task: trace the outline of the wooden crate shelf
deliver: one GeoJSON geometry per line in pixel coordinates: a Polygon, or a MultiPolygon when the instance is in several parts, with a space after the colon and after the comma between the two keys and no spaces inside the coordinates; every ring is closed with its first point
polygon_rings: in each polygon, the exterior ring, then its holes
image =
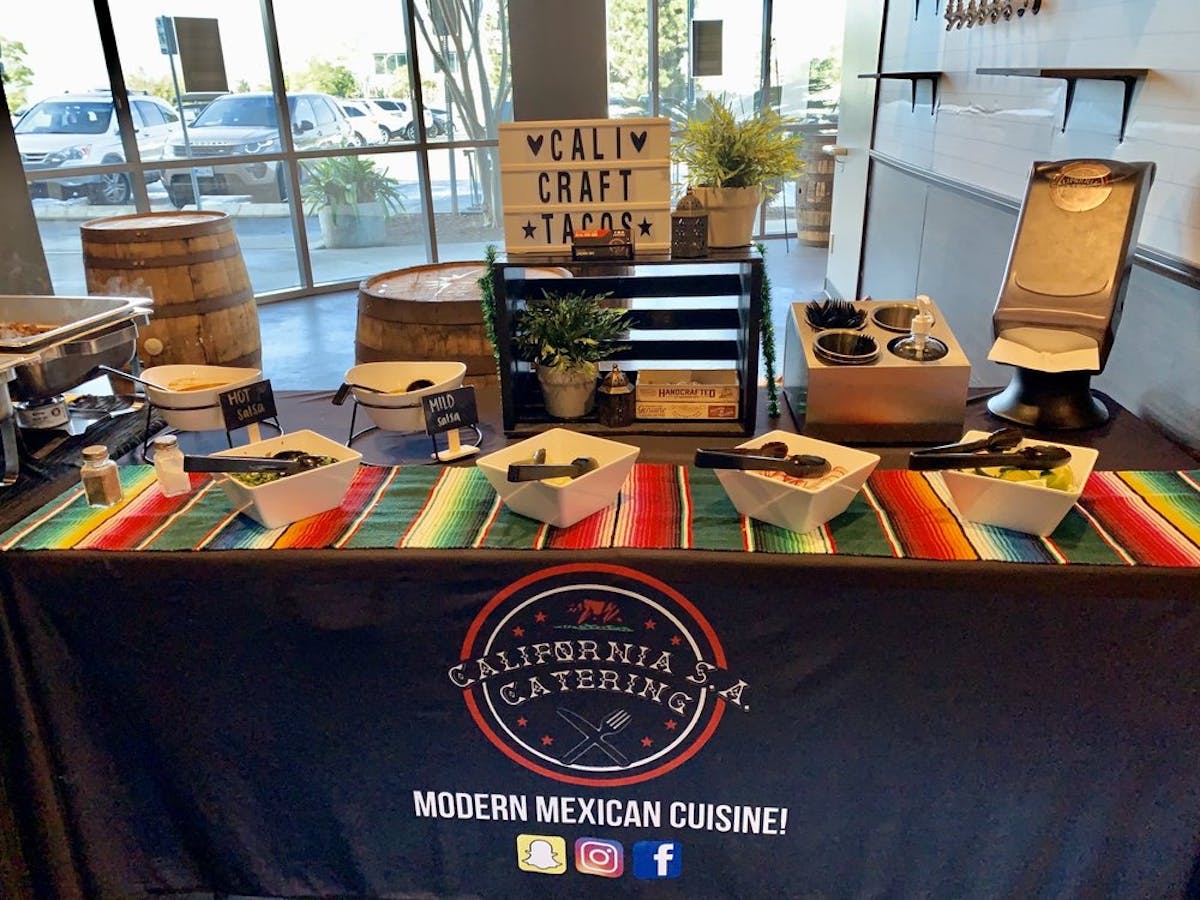
{"type": "Polygon", "coordinates": [[[761,255],[749,248],[735,251],[715,251],[705,259],[673,259],[665,255],[642,255],[629,262],[565,260],[561,257],[512,257],[496,262],[496,328],[500,357],[500,376],[504,430],[510,435],[530,435],[560,425],[600,435],[641,434],[747,435],[754,434],[757,404],[763,263],[761,255]],[[737,371],[740,385],[739,412],[737,420],[638,420],[623,429],[602,426],[594,415],[565,423],[546,414],[538,382],[529,364],[515,358],[512,333],[513,320],[528,301],[540,299],[544,290],[611,293],[610,302],[628,309],[634,325],[621,344],[626,347],[611,358],[635,383],[639,369],[731,369],[737,371]],[[568,280],[543,277],[548,266],[570,269],[573,277],[568,280]]]}

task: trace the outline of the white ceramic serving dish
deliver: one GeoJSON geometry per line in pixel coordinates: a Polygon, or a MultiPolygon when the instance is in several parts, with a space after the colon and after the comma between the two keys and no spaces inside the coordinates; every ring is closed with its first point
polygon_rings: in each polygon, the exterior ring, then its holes
{"type": "Polygon", "coordinates": [[[382,393],[353,387],[352,394],[376,426],[383,430],[401,432],[417,432],[425,430],[425,422],[421,406],[421,396],[452,390],[461,386],[466,370],[465,363],[449,361],[436,362],[420,361],[385,361],[358,364],[346,372],[345,383],[388,392],[382,393]],[[420,379],[435,382],[430,386],[408,392],[405,387],[420,379]]]}
{"type": "Polygon", "coordinates": [[[174,364],[153,367],[143,370],[139,376],[147,381],[163,387],[157,388],[146,386],[147,397],[168,425],[180,431],[223,430],[225,426],[218,395],[233,388],[261,381],[262,373],[260,368],[188,364],[174,364]],[[181,389],[185,384],[212,385],[201,389],[185,390],[181,389]]]}
{"type": "Polygon", "coordinates": [[[282,450],[300,450],[308,453],[333,457],[337,462],[290,475],[259,485],[248,485],[227,474],[217,474],[220,485],[234,506],[268,528],[281,527],[339,506],[348,490],[362,457],[360,453],[311,430],[302,430],[218,452],[214,456],[238,456],[267,457],[282,450]]]}
{"type": "Polygon", "coordinates": [[[554,428],[478,459],[477,464],[506,505],[515,512],[558,527],[567,527],[614,503],[640,452],[640,448],[597,436],[579,433],[563,428],[554,428]],[[508,467],[511,463],[531,461],[538,448],[546,451],[546,464],[568,464],[578,457],[592,457],[598,462],[597,468],[568,482],[561,479],[526,482],[509,482],[507,478],[508,467]]]}
{"type": "MultiPolygon", "coordinates": [[[[969,470],[945,470],[940,473],[959,516],[966,521],[997,526],[1038,536],[1050,535],[1078,500],[1098,458],[1098,450],[1037,439],[1026,439],[1017,448],[1037,444],[1049,444],[1070,450],[1071,490],[1064,491],[1029,482],[1009,481],[975,473],[969,470]]],[[[962,437],[963,442],[979,439],[988,435],[983,431],[969,431],[962,437]]]]}
{"type": "Polygon", "coordinates": [[[738,445],[744,448],[760,447],[771,440],[787,443],[789,454],[814,454],[828,459],[832,470],[828,475],[795,483],[783,480],[782,473],[713,470],[739,514],[800,533],[820,527],[846,509],[880,461],[879,455],[777,429],[738,445]]]}

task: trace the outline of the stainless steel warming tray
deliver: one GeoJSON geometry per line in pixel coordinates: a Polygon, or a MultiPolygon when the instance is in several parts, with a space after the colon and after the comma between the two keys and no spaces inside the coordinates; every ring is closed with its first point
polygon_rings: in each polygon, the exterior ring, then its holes
{"type": "Polygon", "coordinates": [[[153,299],[143,297],[21,295],[0,295],[0,325],[10,323],[51,327],[39,333],[26,336],[0,337],[0,351],[17,352],[35,352],[39,349],[65,340],[107,324],[129,319],[139,311],[152,307],[153,299]]]}

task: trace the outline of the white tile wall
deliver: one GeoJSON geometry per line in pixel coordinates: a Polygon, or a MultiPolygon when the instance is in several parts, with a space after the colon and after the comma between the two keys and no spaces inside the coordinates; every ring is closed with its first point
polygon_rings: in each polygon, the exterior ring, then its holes
{"type": "Polygon", "coordinates": [[[1200,0],[1044,0],[1040,15],[947,32],[942,14],[948,1],[921,4],[920,18],[915,19],[911,1],[888,4],[882,71],[942,70],[937,113],[930,116],[927,82],[919,85],[917,108],[913,111],[908,81],[882,80],[874,148],[908,163],[1019,201],[1033,161],[1084,156],[1156,162],[1158,169],[1138,243],[1200,265],[1200,0]],[[1062,132],[1066,87],[1063,80],[975,75],[978,67],[1076,67],[1147,68],[1152,71],[1135,93],[1124,143],[1118,141],[1123,86],[1115,82],[1079,81],[1067,129],[1062,132]]]}

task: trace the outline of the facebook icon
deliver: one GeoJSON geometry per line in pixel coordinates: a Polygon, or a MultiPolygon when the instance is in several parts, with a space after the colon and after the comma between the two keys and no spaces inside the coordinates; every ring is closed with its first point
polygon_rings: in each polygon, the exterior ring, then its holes
{"type": "Polygon", "coordinates": [[[672,841],[638,841],[633,844],[633,872],[636,879],[650,879],[679,878],[682,868],[682,848],[680,843],[672,841]]]}

